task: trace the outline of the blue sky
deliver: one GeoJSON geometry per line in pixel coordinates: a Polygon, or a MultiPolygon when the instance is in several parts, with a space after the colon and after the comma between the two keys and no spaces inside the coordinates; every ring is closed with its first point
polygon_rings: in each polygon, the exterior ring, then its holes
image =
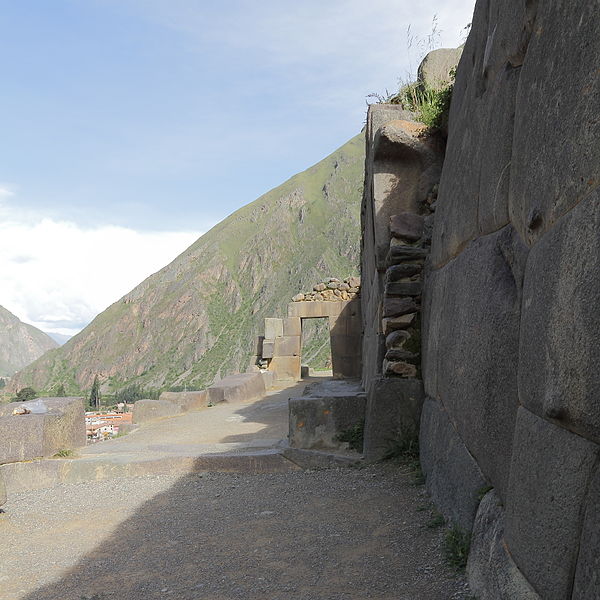
{"type": "MultiPolygon", "coordinates": [[[[407,50],[407,26],[418,40],[430,33],[432,17],[437,14],[440,33],[436,46],[456,46],[464,37],[463,27],[471,20],[474,0],[423,1],[387,0],[271,1],[127,0],[0,0],[0,52],[2,136],[0,147],[0,214],[4,228],[0,233],[8,241],[17,227],[36,227],[39,240],[62,238],[65,247],[71,233],[80,245],[95,234],[97,247],[88,247],[88,262],[118,260],[134,244],[162,248],[151,261],[138,256],[119,285],[106,282],[106,295],[96,301],[87,300],[72,314],[64,307],[77,305],[76,290],[53,309],[51,298],[60,295],[59,286],[43,301],[30,299],[33,290],[18,278],[49,270],[42,257],[44,245],[27,244],[28,254],[13,254],[0,245],[0,273],[11,260],[10,277],[0,281],[0,303],[25,320],[52,330],[76,331],[95,314],[184,249],[195,237],[241,206],[313,164],[359,132],[364,121],[366,94],[396,89],[399,78],[407,79],[424,51],[416,42],[407,50]],[[103,254],[102,249],[119,243],[125,245],[103,254]],[[30,272],[14,265],[32,265],[30,272]],[[129,231],[130,238],[113,235],[129,231]]],[[[82,265],[71,265],[67,248],[56,256],[54,279],[60,283],[81,276],[82,265]]]]}

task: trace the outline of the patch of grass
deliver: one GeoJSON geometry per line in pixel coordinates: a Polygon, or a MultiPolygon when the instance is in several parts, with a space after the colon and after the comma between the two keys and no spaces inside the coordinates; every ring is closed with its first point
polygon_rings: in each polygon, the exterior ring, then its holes
{"type": "Polygon", "coordinates": [[[429,507],[425,505],[423,505],[416,508],[416,512],[423,512],[427,510],[428,510],[429,507]]]}
{"type": "Polygon", "coordinates": [[[335,440],[348,443],[349,449],[359,452],[363,452],[364,430],[364,421],[360,422],[342,431],[335,436],[335,440]]]}
{"type": "Polygon", "coordinates": [[[417,466],[414,468],[413,473],[413,484],[416,486],[421,486],[425,484],[426,480],[425,476],[421,468],[420,463],[417,463],[417,466]]]}
{"type": "Polygon", "coordinates": [[[426,527],[431,529],[440,527],[444,525],[445,521],[444,517],[438,512],[434,510],[432,518],[426,523],[426,527]]]}
{"type": "Polygon", "coordinates": [[[477,490],[476,495],[478,500],[481,501],[486,494],[493,489],[493,486],[489,485],[485,485],[487,486],[483,486],[477,490]]]}
{"type": "Polygon", "coordinates": [[[75,456],[75,452],[73,450],[69,449],[62,449],[57,452],[57,453],[53,455],[53,458],[70,458],[75,456]]]}
{"type": "Polygon", "coordinates": [[[449,566],[459,571],[463,570],[466,568],[470,545],[470,533],[455,525],[447,531],[444,538],[443,546],[444,556],[446,561],[449,566]]]}
{"type": "Polygon", "coordinates": [[[414,426],[405,425],[401,425],[393,436],[389,437],[386,441],[386,450],[383,459],[386,460],[397,459],[407,463],[416,460],[418,461],[419,451],[418,433],[414,426]]]}

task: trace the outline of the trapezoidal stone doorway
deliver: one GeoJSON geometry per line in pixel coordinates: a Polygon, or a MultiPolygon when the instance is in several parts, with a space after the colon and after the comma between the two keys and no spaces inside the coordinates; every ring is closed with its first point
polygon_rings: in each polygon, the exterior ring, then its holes
{"type": "Polygon", "coordinates": [[[300,380],[302,359],[302,322],[306,319],[327,318],[329,326],[333,377],[337,379],[356,378],[361,377],[361,366],[362,328],[360,306],[360,298],[344,301],[307,301],[293,302],[288,305],[288,318],[265,318],[265,335],[262,341],[262,358],[268,365],[268,370],[273,371],[277,380],[300,380]]]}

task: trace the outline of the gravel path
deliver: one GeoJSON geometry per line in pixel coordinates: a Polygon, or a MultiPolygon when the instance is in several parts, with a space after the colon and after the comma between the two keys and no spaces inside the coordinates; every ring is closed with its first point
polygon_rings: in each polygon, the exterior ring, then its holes
{"type": "Polygon", "coordinates": [[[363,600],[456,600],[470,598],[463,577],[444,566],[440,547],[444,528],[427,528],[433,511],[423,487],[414,487],[411,475],[392,465],[379,465],[361,469],[338,469],[266,475],[232,474],[189,475],[181,477],[151,476],[74,484],[12,495],[0,517],[0,599],[7,600],[145,600],[162,599],[201,600],[363,600]]]}

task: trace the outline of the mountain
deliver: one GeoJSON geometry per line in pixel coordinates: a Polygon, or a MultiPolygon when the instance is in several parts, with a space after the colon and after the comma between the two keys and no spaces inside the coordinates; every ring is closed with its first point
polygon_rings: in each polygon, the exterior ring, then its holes
{"type": "MultiPolygon", "coordinates": [[[[50,352],[16,375],[10,383],[13,390],[28,384],[39,390],[48,390],[58,383],[64,383],[69,392],[89,389],[96,374],[101,378],[104,391],[116,390],[130,383],[155,388],[182,385],[202,387],[229,373],[246,370],[256,347],[256,337],[263,333],[263,317],[285,315],[287,304],[296,293],[308,290],[328,276],[345,277],[358,273],[360,246],[360,212],[364,167],[364,136],[362,132],[325,159],[235,212],[205,234],[171,263],[148,278],[94,319],[92,323],[61,347],[50,352]]],[[[307,344],[322,345],[316,339],[307,344]]]]}
{"type": "Polygon", "coordinates": [[[72,336],[70,335],[63,334],[51,332],[45,332],[48,336],[52,338],[59,346],[62,345],[68,341],[72,336]]]}
{"type": "Polygon", "coordinates": [[[0,306],[0,376],[11,376],[18,370],[33,362],[47,351],[58,346],[48,335],[31,325],[24,323],[6,309],[0,306]]]}

